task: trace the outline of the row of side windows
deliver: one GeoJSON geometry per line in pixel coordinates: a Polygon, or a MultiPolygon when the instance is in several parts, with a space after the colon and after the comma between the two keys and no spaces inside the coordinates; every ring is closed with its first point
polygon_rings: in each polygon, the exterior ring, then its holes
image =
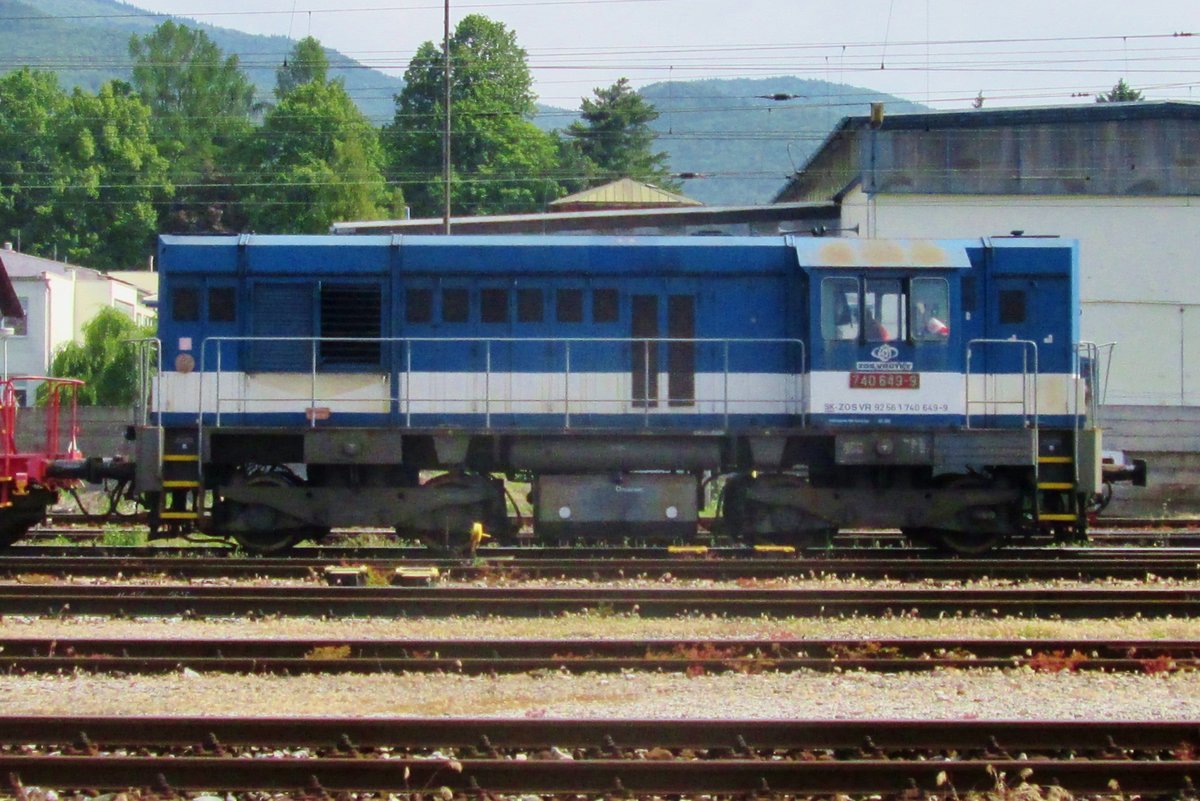
{"type": "MultiPolygon", "coordinates": [[[[436,319],[443,323],[467,323],[474,319],[486,324],[507,324],[515,317],[517,323],[542,323],[547,319],[547,291],[539,288],[520,288],[515,290],[515,308],[513,308],[513,292],[506,288],[483,288],[478,291],[478,314],[473,314],[470,290],[465,287],[443,287],[436,294],[433,288],[409,288],[405,295],[405,322],[411,324],[430,324],[436,319]]],[[[559,323],[585,323],[585,290],[576,288],[561,288],[552,291],[554,320],[559,323]]],[[[599,288],[591,290],[591,323],[616,323],[619,319],[619,295],[615,288],[599,288]]]]}
{"type": "MultiPolygon", "coordinates": [[[[540,323],[546,320],[546,292],[539,288],[523,288],[515,290],[516,300],[515,310],[511,308],[511,291],[505,288],[482,288],[478,296],[478,321],[490,324],[506,324],[514,317],[518,323],[540,323]]],[[[447,287],[440,290],[440,321],[446,323],[467,323],[473,319],[470,292],[467,287],[447,287]]],[[[553,291],[555,321],[561,323],[583,323],[585,319],[585,293],[582,289],[564,288],[553,291]]],[[[210,322],[234,322],[237,318],[236,288],[230,287],[212,287],[207,290],[206,319],[210,322]]],[[[412,324],[433,323],[435,316],[435,292],[428,288],[414,288],[406,291],[405,322],[412,324]]],[[[200,288],[182,287],[172,290],[172,319],[176,322],[199,322],[202,315],[202,296],[200,288]]],[[[616,323],[619,319],[619,292],[612,288],[591,289],[591,323],[616,323]]],[[[331,291],[335,297],[345,293],[335,287],[331,290],[322,288],[322,308],[326,308],[324,296],[331,291]]],[[[367,293],[378,299],[379,292],[377,288],[367,293]]],[[[361,295],[365,290],[353,290],[361,295]]]]}
{"type": "MultiPolygon", "coordinates": [[[[210,287],[207,292],[207,321],[212,322],[232,322],[236,320],[237,299],[235,287],[210,287]]],[[[176,322],[198,322],[201,318],[201,291],[196,287],[180,287],[174,289],[171,295],[172,319],[176,322]]]]}

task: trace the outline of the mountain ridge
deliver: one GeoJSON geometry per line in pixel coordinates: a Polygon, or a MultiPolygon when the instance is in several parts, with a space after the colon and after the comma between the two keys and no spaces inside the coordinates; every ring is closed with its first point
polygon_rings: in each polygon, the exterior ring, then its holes
{"type": "MultiPolygon", "coordinates": [[[[659,136],[655,148],[667,152],[673,174],[698,176],[683,180],[685,194],[710,205],[746,205],[769,202],[795,168],[804,162],[844,115],[866,113],[871,102],[885,101],[891,113],[922,110],[924,106],[867,89],[789,75],[764,78],[710,79],[650,83],[639,92],[658,109],[660,116],[651,126],[659,136]]],[[[27,66],[57,72],[61,85],[93,91],[111,78],[130,79],[129,37],[147,34],[166,19],[202,29],[227,54],[237,54],[243,71],[254,82],[259,100],[271,101],[276,70],[295,43],[286,37],[249,34],[180,17],[153,14],[121,0],[16,0],[0,0],[0,18],[9,24],[0,29],[0,72],[27,66]]],[[[394,96],[403,86],[403,79],[371,69],[327,47],[331,75],[342,79],[361,110],[377,125],[392,121],[394,96]]],[[[538,104],[537,125],[545,130],[565,130],[580,111],[538,104]]]]}

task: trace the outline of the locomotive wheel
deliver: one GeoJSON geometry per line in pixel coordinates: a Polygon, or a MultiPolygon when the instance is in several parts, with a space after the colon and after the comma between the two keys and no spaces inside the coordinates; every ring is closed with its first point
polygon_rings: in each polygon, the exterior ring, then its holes
{"type": "MultiPolygon", "coordinates": [[[[954,529],[920,528],[914,530],[912,534],[906,533],[910,540],[958,555],[977,556],[988,552],[1000,545],[1007,539],[1007,534],[1000,531],[966,531],[954,529]]],[[[950,490],[987,489],[997,486],[995,482],[982,476],[968,475],[946,476],[940,483],[943,488],[950,490]]]]}
{"type": "Polygon", "coordinates": [[[935,542],[943,548],[956,554],[972,556],[981,555],[990,551],[1002,543],[1004,535],[997,533],[965,532],[961,531],[932,529],[932,533],[935,538],[935,542]]]}
{"type": "MultiPolygon", "coordinates": [[[[246,552],[257,555],[278,554],[289,550],[304,539],[319,539],[329,534],[328,530],[313,526],[268,506],[256,504],[245,504],[226,502],[225,520],[230,526],[232,536],[246,552]]],[[[231,480],[231,486],[256,487],[296,487],[303,482],[290,471],[278,470],[265,470],[250,474],[240,473],[231,480]]]]}
{"type": "MultiPolygon", "coordinates": [[[[499,531],[502,527],[497,525],[496,514],[506,515],[505,501],[502,489],[494,499],[463,506],[448,506],[433,512],[423,526],[396,526],[397,534],[405,538],[417,539],[435,555],[450,558],[470,557],[474,553],[483,537],[476,524],[481,524],[484,531],[499,531]]],[[[430,479],[425,486],[447,489],[473,489],[484,483],[490,486],[493,480],[485,476],[447,473],[430,479]]]]}

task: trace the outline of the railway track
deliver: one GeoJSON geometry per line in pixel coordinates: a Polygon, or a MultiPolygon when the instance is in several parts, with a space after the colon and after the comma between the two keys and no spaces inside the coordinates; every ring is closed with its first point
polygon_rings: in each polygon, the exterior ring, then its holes
{"type": "Polygon", "coordinates": [[[484,557],[474,560],[437,560],[340,553],[328,556],[295,556],[280,558],[166,554],[156,555],[25,555],[18,550],[0,554],[0,577],[18,578],[31,576],[126,577],[163,576],[185,579],[216,578],[243,578],[306,579],[320,576],[328,567],[359,566],[382,579],[399,568],[434,567],[444,577],[458,580],[564,578],[615,579],[635,577],[720,580],[769,579],[811,576],[967,581],[984,577],[1015,580],[1090,579],[1200,578],[1200,552],[1164,553],[1160,550],[1035,557],[967,559],[902,559],[849,555],[775,558],[732,556],[705,558],[670,556],[630,558],[562,558],[515,556],[484,557]]]}
{"type": "Polygon", "coordinates": [[[654,617],[700,614],[743,616],[842,616],[857,615],[934,616],[940,615],[1015,616],[1075,618],[1193,616],[1200,614],[1200,589],[1133,589],[1095,588],[983,589],[956,587],[876,588],[671,588],[421,587],[321,587],[280,585],[230,586],[161,584],[69,585],[57,584],[27,585],[0,585],[0,608],[7,614],[145,616],[367,616],[382,617],[463,615],[468,614],[531,617],[590,611],[602,614],[625,613],[654,617]]]}
{"type": "Polygon", "coordinates": [[[240,718],[4,717],[0,719],[0,769],[12,785],[117,789],[145,786],[159,792],[202,790],[401,791],[473,796],[501,793],[581,793],[624,796],[694,793],[878,793],[911,799],[932,792],[955,794],[1026,782],[1059,785],[1074,793],[1139,793],[1189,797],[1200,774],[1200,723],[1192,722],[636,720],[240,718]],[[116,755],[118,749],[137,750],[142,756],[116,755]]]}
{"type": "Polygon", "coordinates": [[[190,669],[203,673],[311,674],[443,672],[477,675],[549,670],[577,672],[661,671],[678,673],[859,670],[882,672],[913,672],[934,670],[1026,667],[1045,672],[1098,670],[1155,673],[1200,669],[1200,642],[1155,640],[1017,640],[861,639],[575,640],[131,639],[0,637],[0,671],[10,674],[81,672],[155,674],[190,669]]]}

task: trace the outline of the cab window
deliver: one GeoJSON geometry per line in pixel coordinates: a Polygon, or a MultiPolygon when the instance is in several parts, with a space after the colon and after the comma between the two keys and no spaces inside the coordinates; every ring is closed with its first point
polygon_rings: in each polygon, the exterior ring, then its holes
{"type": "Polygon", "coordinates": [[[906,312],[901,281],[894,279],[869,279],[865,283],[862,323],[866,341],[871,342],[881,342],[892,341],[902,336],[906,323],[906,312]]]}
{"type": "Polygon", "coordinates": [[[847,277],[823,278],[821,285],[821,325],[823,338],[827,341],[850,341],[857,340],[859,335],[859,279],[847,277]]]}
{"type": "Polygon", "coordinates": [[[949,284],[944,278],[915,278],[911,281],[910,304],[910,312],[912,323],[911,335],[915,342],[945,343],[949,335],[949,284]]]}

